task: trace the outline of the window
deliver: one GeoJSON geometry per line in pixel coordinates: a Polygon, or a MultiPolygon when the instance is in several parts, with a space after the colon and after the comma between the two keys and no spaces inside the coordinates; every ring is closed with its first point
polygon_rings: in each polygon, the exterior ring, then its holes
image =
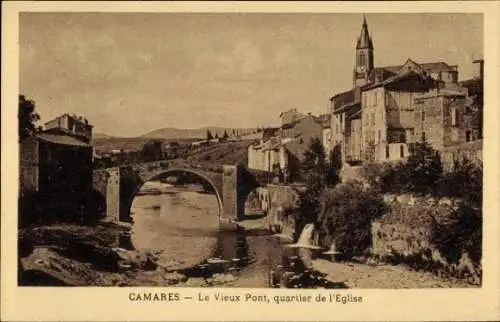
{"type": "Polygon", "coordinates": [[[452,108],[451,111],[451,125],[453,126],[457,126],[457,112],[458,112],[456,108],[452,108]]]}
{"type": "Polygon", "coordinates": [[[472,141],[471,140],[471,131],[466,131],[466,142],[472,141]]]}
{"type": "Polygon", "coordinates": [[[375,113],[372,113],[372,124],[374,127],[375,123],[375,113]]]}
{"type": "Polygon", "coordinates": [[[422,111],[421,117],[422,119],[422,124],[425,120],[425,111],[422,111]]]}
{"type": "Polygon", "coordinates": [[[377,140],[378,144],[381,140],[381,130],[378,130],[378,142],[377,140]]]}
{"type": "Polygon", "coordinates": [[[377,102],[378,96],[377,98],[377,93],[375,90],[374,95],[374,100],[373,105],[377,105],[378,103],[377,102]]]}
{"type": "Polygon", "coordinates": [[[426,135],[425,131],[423,132],[422,133],[422,140],[425,140],[426,139],[426,135]]]}
{"type": "Polygon", "coordinates": [[[360,55],[360,64],[358,65],[364,66],[365,64],[365,56],[364,52],[361,52],[360,55]]]}
{"type": "Polygon", "coordinates": [[[400,157],[403,158],[404,156],[404,146],[402,145],[400,145],[400,157]]]}
{"type": "Polygon", "coordinates": [[[453,128],[451,133],[452,135],[452,141],[455,142],[459,141],[460,137],[460,136],[459,132],[457,128],[453,128]]]}
{"type": "Polygon", "coordinates": [[[390,158],[390,154],[389,145],[386,145],[385,149],[386,147],[386,159],[389,159],[390,158]]]}

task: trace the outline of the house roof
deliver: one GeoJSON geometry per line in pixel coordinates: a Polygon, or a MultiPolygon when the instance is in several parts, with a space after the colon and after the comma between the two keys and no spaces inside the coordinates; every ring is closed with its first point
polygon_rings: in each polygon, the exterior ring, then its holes
{"type": "Polygon", "coordinates": [[[45,133],[39,133],[37,136],[40,140],[51,143],[64,145],[73,146],[87,147],[91,147],[91,145],[68,135],[60,135],[45,133]]]}
{"type": "Polygon", "coordinates": [[[340,109],[344,109],[355,106],[357,104],[361,103],[361,87],[356,87],[352,89],[338,94],[337,94],[330,99],[333,101],[334,107],[334,113],[338,112],[340,109]]]}
{"type": "Polygon", "coordinates": [[[463,81],[460,82],[460,85],[466,88],[467,88],[469,95],[476,95],[483,92],[483,80],[480,78],[474,78],[463,81]]]}
{"type": "Polygon", "coordinates": [[[327,128],[330,127],[331,118],[331,114],[322,114],[317,117],[313,116],[313,117],[323,128],[327,128]]]}
{"type": "Polygon", "coordinates": [[[455,69],[446,63],[441,61],[437,62],[424,63],[420,64],[416,62],[409,58],[405,63],[406,64],[401,65],[387,66],[377,67],[372,70],[370,74],[372,78],[376,75],[381,75],[383,80],[398,74],[402,67],[408,64],[413,64],[418,65],[421,69],[427,73],[433,73],[443,71],[455,71],[455,69]]]}
{"type": "Polygon", "coordinates": [[[430,80],[428,76],[425,76],[415,72],[416,71],[409,71],[409,72],[402,74],[398,74],[388,78],[380,82],[375,83],[363,87],[363,90],[367,90],[383,86],[393,85],[401,81],[406,80],[413,78],[413,79],[417,78],[423,80],[430,80]]]}

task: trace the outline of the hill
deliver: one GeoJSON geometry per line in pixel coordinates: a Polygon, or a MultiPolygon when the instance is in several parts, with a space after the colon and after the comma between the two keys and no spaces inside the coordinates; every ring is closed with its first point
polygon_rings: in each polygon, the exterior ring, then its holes
{"type": "Polygon", "coordinates": [[[216,164],[239,164],[246,165],[248,162],[248,147],[252,144],[253,140],[243,140],[245,141],[226,142],[206,147],[202,147],[192,151],[186,156],[187,159],[193,161],[198,161],[203,163],[210,162],[216,164]]]}
{"type": "Polygon", "coordinates": [[[206,139],[207,130],[211,130],[210,131],[214,137],[217,134],[220,138],[226,130],[229,136],[238,135],[244,135],[255,132],[258,128],[236,128],[214,127],[204,127],[196,129],[181,129],[168,127],[151,131],[141,136],[146,138],[169,139],[206,139]]]}
{"type": "MultiPolygon", "coordinates": [[[[93,137],[92,143],[95,149],[100,152],[109,152],[113,150],[120,150],[122,149],[126,151],[135,150],[140,150],[145,143],[152,138],[145,137],[125,138],[112,137],[106,138],[97,138],[93,137]]],[[[185,143],[189,143],[195,139],[180,139],[176,141],[182,144],[185,143]]],[[[172,141],[175,139],[167,140],[169,139],[160,139],[165,142],[172,141]]]]}
{"type": "Polygon", "coordinates": [[[93,133],[92,135],[93,139],[110,139],[115,137],[102,133],[98,132],[97,133],[93,133]]]}

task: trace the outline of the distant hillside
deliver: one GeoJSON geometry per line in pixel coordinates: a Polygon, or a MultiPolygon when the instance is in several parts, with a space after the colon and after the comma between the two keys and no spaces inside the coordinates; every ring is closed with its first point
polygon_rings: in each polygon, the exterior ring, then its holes
{"type": "Polygon", "coordinates": [[[115,137],[102,133],[96,132],[98,133],[93,133],[92,136],[93,139],[108,139],[115,138],[115,137]]]}
{"type": "MultiPolygon", "coordinates": [[[[148,140],[153,139],[147,137],[125,138],[112,137],[108,138],[97,138],[93,137],[92,143],[95,149],[100,152],[109,152],[113,150],[139,150],[148,140]]],[[[189,143],[195,139],[179,139],[174,141],[182,144],[185,143],[189,143]]],[[[172,141],[175,139],[160,139],[165,142],[172,141]]]]}
{"type": "Polygon", "coordinates": [[[205,163],[209,162],[217,164],[238,164],[247,165],[248,161],[248,147],[252,144],[253,140],[243,140],[245,141],[227,142],[205,147],[201,147],[188,153],[187,159],[193,161],[197,161],[205,163]]]}
{"type": "Polygon", "coordinates": [[[213,127],[205,127],[197,129],[182,129],[172,128],[168,127],[170,128],[165,128],[154,130],[143,135],[141,137],[147,138],[168,139],[206,139],[207,130],[211,130],[210,131],[214,137],[217,134],[220,138],[226,130],[229,136],[238,135],[244,135],[249,134],[256,131],[256,128],[235,128],[213,127]]]}

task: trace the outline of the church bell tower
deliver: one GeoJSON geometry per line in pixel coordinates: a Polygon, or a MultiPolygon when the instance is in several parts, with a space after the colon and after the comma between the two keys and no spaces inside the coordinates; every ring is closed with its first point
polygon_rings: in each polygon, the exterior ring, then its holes
{"type": "Polygon", "coordinates": [[[353,74],[353,83],[354,87],[366,85],[369,81],[369,75],[374,67],[373,51],[374,51],[372,40],[369,34],[368,28],[365,15],[364,17],[360,36],[357,41],[356,50],[356,62],[353,74]]]}

